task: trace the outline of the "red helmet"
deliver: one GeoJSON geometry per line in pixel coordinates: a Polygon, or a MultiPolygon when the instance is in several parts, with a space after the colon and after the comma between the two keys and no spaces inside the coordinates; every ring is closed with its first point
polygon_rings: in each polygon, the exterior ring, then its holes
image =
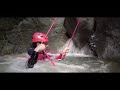
{"type": "Polygon", "coordinates": [[[48,37],[44,34],[39,32],[35,32],[33,35],[32,40],[32,42],[48,42],[48,37]],[[45,36],[46,36],[46,37],[45,38],[45,36]]]}

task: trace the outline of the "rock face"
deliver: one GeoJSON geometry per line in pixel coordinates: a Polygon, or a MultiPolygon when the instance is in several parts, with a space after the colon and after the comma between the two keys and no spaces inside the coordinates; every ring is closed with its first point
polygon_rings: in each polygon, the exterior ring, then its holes
{"type": "Polygon", "coordinates": [[[95,42],[96,46],[95,50],[100,58],[107,59],[115,60],[119,60],[120,58],[120,18],[95,18],[96,24],[96,28],[94,34],[96,39],[95,42]]]}
{"type": "MultiPolygon", "coordinates": [[[[116,61],[118,60],[119,62],[120,56],[120,18],[81,18],[81,22],[77,31],[73,40],[74,40],[74,42],[79,49],[81,49],[86,45],[90,45],[88,46],[90,47],[86,49],[85,53],[86,53],[90,50],[88,49],[90,48],[94,55],[101,59],[116,60],[116,61]]],[[[67,31],[68,36],[70,36],[70,38],[77,22],[77,19],[79,18],[66,18],[65,21],[64,25],[67,31]]]]}
{"type": "MultiPolygon", "coordinates": [[[[120,57],[120,18],[106,18],[108,17],[101,18],[81,17],[80,20],[80,24],[77,30],[73,39],[73,41],[76,47],[78,47],[79,50],[83,50],[85,54],[90,54],[92,53],[99,58],[104,59],[109,59],[119,61],[120,57]]],[[[17,53],[26,53],[27,51],[30,47],[31,43],[31,39],[34,32],[38,31],[44,33],[46,33],[54,19],[54,17],[47,18],[33,17],[24,18],[18,17],[20,18],[11,17],[8,17],[4,18],[0,18],[0,55],[10,54],[17,53]]],[[[58,18],[57,22],[56,22],[51,31],[48,35],[49,39],[49,49],[56,50],[57,50],[65,44],[68,39],[72,36],[73,30],[74,30],[78,20],[78,18],[68,17],[64,18],[58,18]]]]}
{"type": "MultiPolygon", "coordinates": [[[[9,32],[12,32],[12,29],[16,28],[20,21],[21,21],[25,18],[18,17],[20,18],[17,18],[13,17],[15,18],[11,17],[1,17],[0,20],[0,55],[5,54],[10,54],[14,48],[13,46],[14,46],[10,41],[9,43],[9,39],[13,40],[11,39],[16,37],[12,36],[14,37],[8,39],[8,37],[7,36],[12,34],[9,32]]],[[[15,42],[14,40],[13,42],[15,42]]]]}
{"type": "MultiPolygon", "coordinates": [[[[90,48],[88,46],[88,42],[89,38],[93,31],[92,31],[94,23],[94,18],[88,18],[90,17],[87,18],[82,18],[84,17],[80,18],[80,23],[77,30],[76,31],[75,35],[74,36],[73,41],[76,46],[77,47],[79,47],[77,48],[81,50],[84,49],[84,53],[86,54],[90,54],[91,52],[90,53],[90,48]]],[[[78,19],[79,18],[65,18],[64,26],[65,26],[67,33],[68,36],[71,37],[74,30],[76,26],[78,19]]]]}
{"type": "MultiPolygon", "coordinates": [[[[48,30],[50,26],[54,19],[55,18],[42,18],[38,17],[40,18],[35,17],[25,18],[24,19],[19,17],[20,18],[1,18],[0,21],[1,25],[0,23],[0,50],[1,48],[0,55],[2,55],[15,53],[19,53],[28,52],[26,51],[30,48],[31,44],[31,39],[34,32],[38,31],[44,33],[46,33],[48,30]]],[[[61,46],[62,46],[67,39],[68,38],[64,35],[65,31],[63,24],[64,20],[64,18],[58,18],[50,33],[48,34],[49,38],[49,48],[52,49],[56,50],[61,46]]]]}

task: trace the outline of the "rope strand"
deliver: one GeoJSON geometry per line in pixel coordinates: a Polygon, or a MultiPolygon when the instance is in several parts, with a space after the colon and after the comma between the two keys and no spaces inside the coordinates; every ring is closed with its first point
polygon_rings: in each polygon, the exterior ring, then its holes
{"type": "Polygon", "coordinates": [[[73,33],[68,45],[68,49],[69,47],[71,42],[74,36],[77,29],[80,22],[80,18],[79,18],[76,26],[73,33]]]}

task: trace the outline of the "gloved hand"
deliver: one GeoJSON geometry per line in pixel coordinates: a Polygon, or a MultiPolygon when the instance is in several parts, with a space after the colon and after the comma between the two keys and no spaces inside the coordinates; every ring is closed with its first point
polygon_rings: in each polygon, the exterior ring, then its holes
{"type": "Polygon", "coordinates": [[[37,46],[34,50],[34,51],[38,52],[42,52],[41,51],[46,49],[46,48],[49,46],[42,43],[38,45],[37,46]]]}

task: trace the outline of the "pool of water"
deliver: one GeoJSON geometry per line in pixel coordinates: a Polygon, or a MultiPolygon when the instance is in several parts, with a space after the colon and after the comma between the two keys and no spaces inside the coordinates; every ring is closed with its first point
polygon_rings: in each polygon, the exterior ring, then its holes
{"type": "Polygon", "coordinates": [[[48,60],[45,61],[41,60],[43,61],[38,61],[37,64],[35,64],[34,68],[30,69],[25,68],[26,62],[28,59],[28,58],[27,54],[23,54],[25,57],[11,56],[12,55],[4,56],[0,57],[0,72],[26,72],[24,73],[31,72],[60,72],[65,73],[70,72],[77,73],[81,72],[79,73],[95,73],[93,72],[101,73],[116,72],[120,72],[120,67],[119,63],[111,61],[107,62],[103,60],[99,60],[95,57],[91,57],[85,56],[84,57],[77,55],[75,57],[75,53],[72,57],[72,55],[68,55],[65,59],[61,61],[57,61],[53,60],[55,64],[55,66],[48,60]]]}

